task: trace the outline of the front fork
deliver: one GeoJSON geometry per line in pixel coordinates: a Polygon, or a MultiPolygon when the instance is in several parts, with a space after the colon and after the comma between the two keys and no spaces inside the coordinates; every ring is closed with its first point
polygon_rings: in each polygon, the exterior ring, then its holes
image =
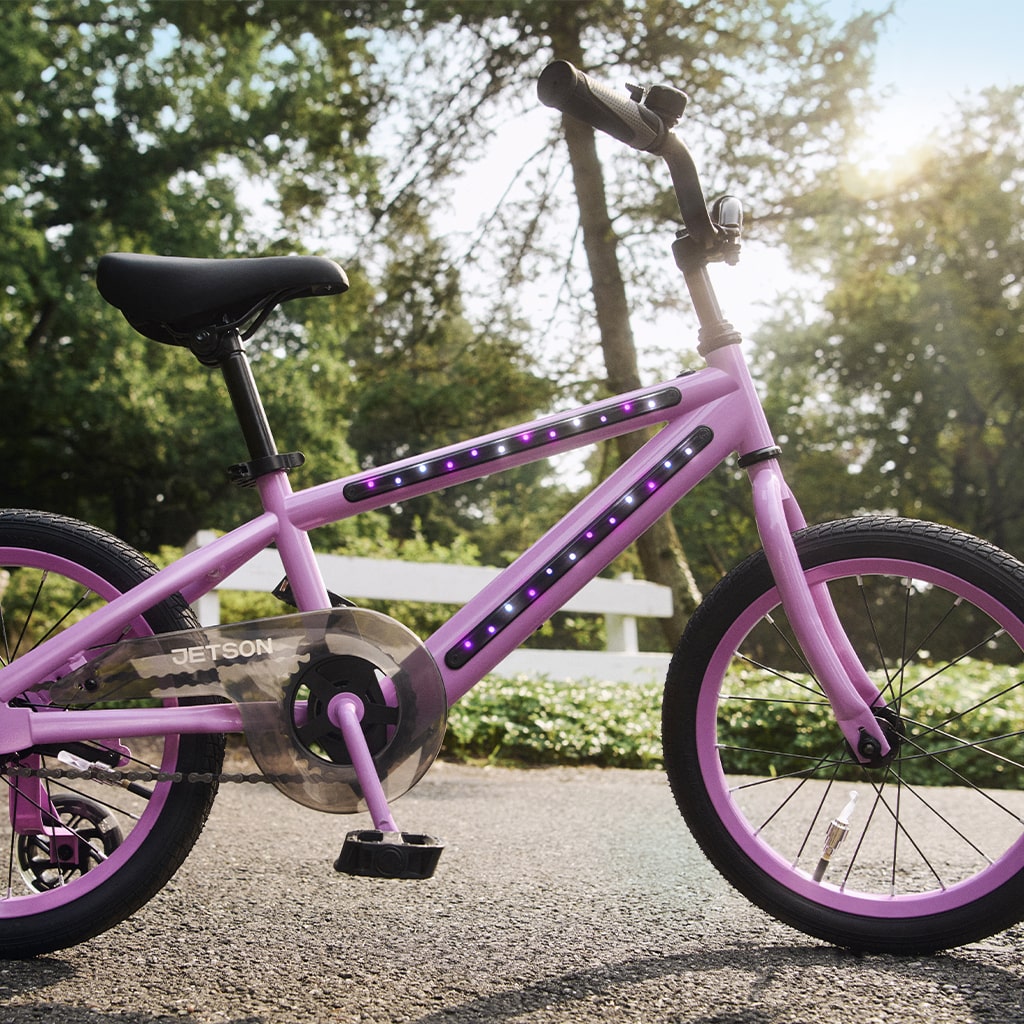
{"type": "Polygon", "coordinates": [[[793,539],[793,533],[807,524],[774,458],[749,466],[755,514],[763,547],[785,610],[807,663],[828,698],[838,724],[856,757],[864,764],[877,763],[890,753],[890,745],[876,713],[885,703],[880,692],[872,682],[853,648],[837,614],[826,584],[808,584],[793,539]]]}

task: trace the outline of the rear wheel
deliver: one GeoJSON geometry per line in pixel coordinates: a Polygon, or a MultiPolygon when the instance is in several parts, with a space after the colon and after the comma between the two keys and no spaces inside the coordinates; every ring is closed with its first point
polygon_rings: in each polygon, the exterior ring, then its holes
{"type": "Polygon", "coordinates": [[[826,584],[850,638],[886,702],[878,712],[895,750],[884,766],[862,768],[840,733],[821,688],[801,657],[763,553],[746,560],[716,587],[689,623],[668,673],[663,709],[665,758],[672,789],[689,826],[710,860],[753,903],[801,930],[840,945],[874,951],[921,952],[963,944],[1004,929],[1024,916],[1024,674],[1024,566],[989,544],[937,525],[874,516],[811,528],[796,537],[801,560],[810,582],[826,584]]]}
{"type": "MultiPolygon", "coordinates": [[[[28,773],[69,768],[68,752],[81,761],[117,763],[130,772],[219,774],[223,756],[223,736],[171,736],[155,738],[100,738],[62,750],[23,751],[16,757],[0,758],[0,775],[8,792],[10,813],[0,825],[0,957],[26,957],[77,944],[119,923],[149,900],[176,871],[200,834],[215,795],[215,786],[186,782],[155,782],[124,788],[89,780],[61,780],[28,773]]],[[[3,666],[155,572],[152,563],[116,538],[83,523],[46,513],[7,511],[0,513],[0,662],[3,666]]],[[[195,627],[195,620],[185,602],[168,600],[135,621],[126,635],[145,635],[195,627]]]]}

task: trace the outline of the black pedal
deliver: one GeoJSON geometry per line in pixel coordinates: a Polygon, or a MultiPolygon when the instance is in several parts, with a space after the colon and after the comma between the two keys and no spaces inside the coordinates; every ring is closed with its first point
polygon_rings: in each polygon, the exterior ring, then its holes
{"type": "Polygon", "coordinates": [[[422,834],[386,832],[378,830],[360,830],[347,833],[340,855],[334,865],[336,871],[356,876],[404,879],[426,879],[433,875],[443,848],[443,843],[434,837],[422,834]]]}

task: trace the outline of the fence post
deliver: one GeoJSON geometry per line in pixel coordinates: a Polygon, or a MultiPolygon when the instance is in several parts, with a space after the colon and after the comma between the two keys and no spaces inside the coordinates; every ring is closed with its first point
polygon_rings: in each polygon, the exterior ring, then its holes
{"type": "MultiPolygon", "coordinates": [[[[611,613],[606,613],[604,617],[606,628],[606,650],[610,652],[635,654],[639,652],[638,624],[635,616],[611,613]]],[[[621,581],[631,581],[635,578],[631,572],[625,572],[618,575],[617,579],[621,581]]]]}

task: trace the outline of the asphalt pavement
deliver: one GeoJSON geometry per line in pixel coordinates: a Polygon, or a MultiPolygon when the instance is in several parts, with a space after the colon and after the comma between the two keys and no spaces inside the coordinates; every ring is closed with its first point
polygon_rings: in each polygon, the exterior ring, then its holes
{"type": "Polygon", "coordinates": [[[440,835],[447,845],[434,878],[423,881],[372,880],[338,875],[331,869],[345,831],[369,826],[364,816],[326,816],[295,805],[268,786],[225,785],[203,837],[172,883],[132,919],[88,944],[27,962],[0,962],[0,1023],[89,1024],[359,1022],[441,1024],[581,1022],[723,1024],[817,1024],[823,1020],[854,1020],[861,1024],[1016,1024],[1024,1020],[1024,927],[952,952],[920,958],[854,955],[811,940],[766,917],[732,892],[703,859],[679,818],[661,773],[562,769],[523,771],[436,764],[417,788],[393,806],[402,829],[440,835]]]}

